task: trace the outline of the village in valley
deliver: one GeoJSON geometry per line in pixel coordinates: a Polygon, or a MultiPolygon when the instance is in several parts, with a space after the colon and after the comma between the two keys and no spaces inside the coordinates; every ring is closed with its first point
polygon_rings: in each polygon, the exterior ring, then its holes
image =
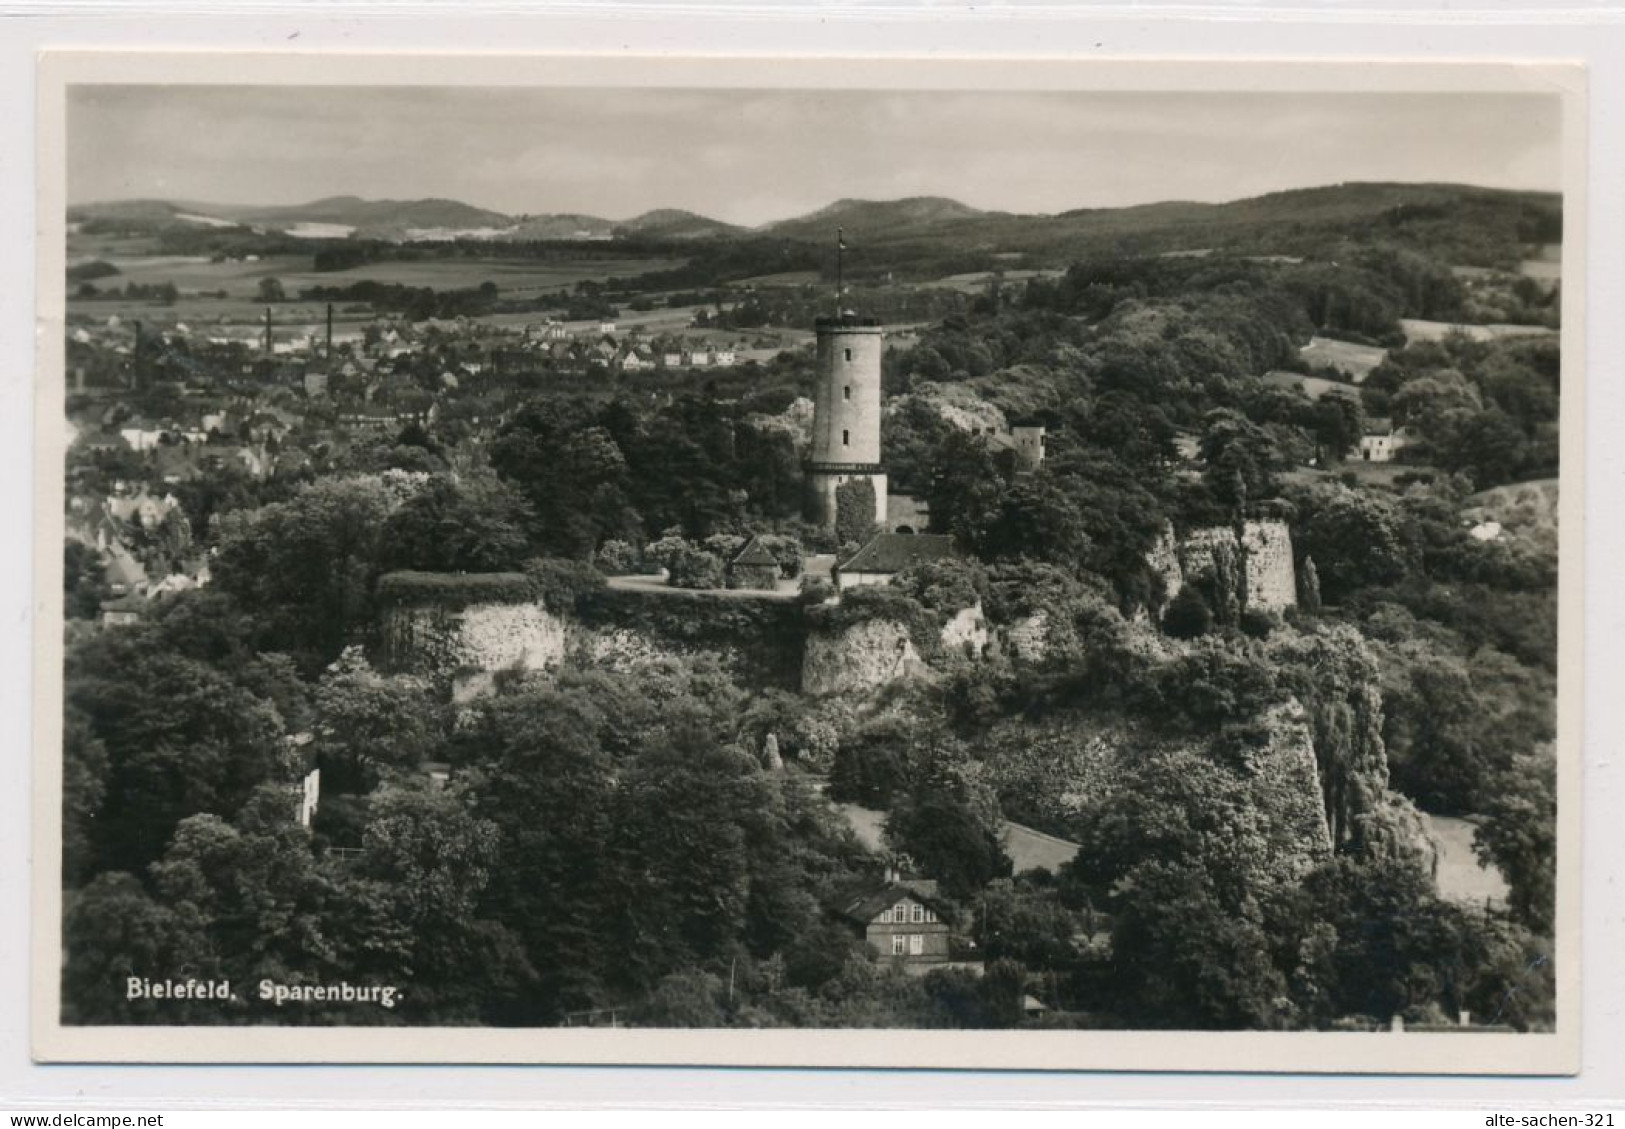
{"type": "Polygon", "coordinates": [[[495,213],[453,201],[332,199],[270,209],[144,199],[69,207],[65,334],[64,1019],[75,1023],[1548,1031],[1552,998],[1561,197],[1443,184],[1346,183],[1222,203],[1021,215],[934,197],[856,200],[753,228],[663,208],[629,220],[495,213]],[[106,985],[158,971],[213,981],[398,985],[398,1007],[130,999],[106,985]]]}

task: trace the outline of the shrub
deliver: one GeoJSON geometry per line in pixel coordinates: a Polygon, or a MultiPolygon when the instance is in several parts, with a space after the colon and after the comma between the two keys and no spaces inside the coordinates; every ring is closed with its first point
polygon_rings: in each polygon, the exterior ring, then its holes
{"type": "Polygon", "coordinates": [[[669,583],[675,587],[710,590],[721,588],[724,582],[724,566],[720,558],[708,551],[691,547],[674,554],[669,565],[669,583]]]}
{"type": "Polygon", "coordinates": [[[580,561],[560,558],[536,558],[525,563],[525,574],[530,580],[534,597],[542,602],[547,609],[556,613],[574,611],[579,599],[605,587],[603,576],[594,568],[580,561]]]}
{"type": "Polygon", "coordinates": [[[1205,635],[1212,627],[1213,615],[1206,601],[1194,586],[1186,584],[1169,604],[1164,613],[1162,623],[1165,632],[1175,638],[1192,639],[1205,635]]]}
{"type": "Polygon", "coordinates": [[[601,572],[609,576],[634,574],[643,570],[643,560],[636,546],[622,540],[607,540],[595,553],[594,562],[601,572]]]}

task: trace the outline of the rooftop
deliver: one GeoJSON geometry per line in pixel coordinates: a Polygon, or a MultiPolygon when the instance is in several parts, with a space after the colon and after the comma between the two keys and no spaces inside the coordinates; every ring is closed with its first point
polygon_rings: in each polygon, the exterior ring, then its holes
{"type": "Polygon", "coordinates": [[[837,566],[840,572],[896,573],[916,564],[934,561],[958,555],[951,535],[907,534],[884,532],[875,535],[850,558],[837,566]]]}
{"type": "Polygon", "coordinates": [[[897,880],[881,877],[873,877],[857,881],[838,890],[829,902],[830,906],[836,913],[856,923],[867,925],[882,911],[888,909],[902,899],[907,898],[938,908],[935,881],[922,879],[907,879],[897,880]]]}

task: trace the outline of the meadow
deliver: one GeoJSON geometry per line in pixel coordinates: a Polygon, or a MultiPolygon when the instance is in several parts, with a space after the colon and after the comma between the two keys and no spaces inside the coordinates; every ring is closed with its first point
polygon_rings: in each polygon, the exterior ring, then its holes
{"type": "Polygon", "coordinates": [[[609,256],[563,260],[439,258],[410,261],[382,261],[335,271],[314,271],[308,256],[274,256],[254,261],[214,262],[203,256],[112,255],[105,252],[70,256],[70,261],[93,257],[112,262],[122,273],[97,282],[99,288],[120,288],[130,282],[145,285],[173,284],[184,293],[225,291],[232,299],[255,299],[261,279],[275,277],[290,295],[313,286],[344,286],[365,280],[442,290],[473,289],[490,280],[505,296],[526,297],[568,290],[583,281],[601,282],[614,277],[628,278],[651,271],[672,269],[684,265],[684,259],[658,257],[638,258],[609,256]]]}
{"type": "Polygon", "coordinates": [[[1303,359],[1315,368],[1330,367],[1345,372],[1356,383],[1363,381],[1370,371],[1383,361],[1386,356],[1386,350],[1379,347],[1367,346],[1330,338],[1316,336],[1299,352],[1303,359]]]}

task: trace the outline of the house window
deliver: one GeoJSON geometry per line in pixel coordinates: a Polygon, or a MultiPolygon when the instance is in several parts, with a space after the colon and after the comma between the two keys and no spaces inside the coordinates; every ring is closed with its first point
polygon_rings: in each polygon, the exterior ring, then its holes
{"type": "Polygon", "coordinates": [[[852,361],[852,350],[849,348],[844,348],[844,359],[847,363],[852,361]]]}
{"type": "Polygon", "coordinates": [[[911,906],[910,922],[915,923],[920,923],[924,921],[924,907],[918,904],[911,906]]]}
{"type": "Polygon", "coordinates": [[[905,935],[895,933],[892,937],[892,955],[899,956],[905,954],[905,946],[906,940],[905,935]]]}
{"type": "Polygon", "coordinates": [[[842,440],[843,446],[849,446],[849,431],[843,428],[842,435],[842,440]]]}
{"type": "Polygon", "coordinates": [[[851,391],[850,386],[843,386],[843,400],[851,400],[851,391]]]}
{"type": "Polygon", "coordinates": [[[926,922],[933,923],[937,921],[937,917],[934,910],[927,908],[924,912],[924,919],[926,922]]]}
{"type": "Polygon", "coordinates": [[[912,934],[908,936],[908,949],[909,955],[917,956],[923,954],[923,935],[919,934],[912,934]]]}

